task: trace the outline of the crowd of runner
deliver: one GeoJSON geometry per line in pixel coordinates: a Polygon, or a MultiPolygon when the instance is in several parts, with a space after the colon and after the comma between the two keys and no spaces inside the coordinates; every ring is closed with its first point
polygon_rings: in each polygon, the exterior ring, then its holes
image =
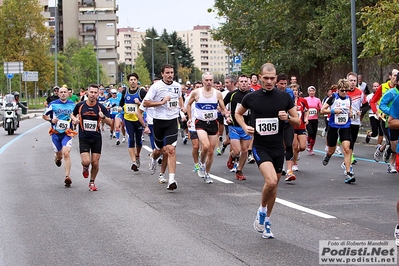
{"type": "MultiPolygon", "coordinates": [[[[322,100],[316,97],[316,86],[310,86],[304,91],[294,75],[290,79],[283,73],[277,74],[274,65],[267,63],[262,66],[258,74],[234,76],[227,75],[222,83],[209,72],[203,73],[202,80],[182,85],[173,80],[174,70],[172,65],[163,65],[160,78],[155,80],[150,88],[140,87],[139,77],[135,72],[127,76],[128,87],[110,88],[93,84],[82,90],[78,98],[65,86],[54,88],[54,94],[47,99],[43,119],[51,123],[50,133],[55,154],[55,164],[59,167],[64,163],[65,175],[64,183],[67,188],[72,185],[70,152],[73,138],[78,135],[83,177],[89,179],[89,191],[97,191],[95,180],[99,171],[99,164],[102,148],[102,137],[105,123],[109,126],[109,139],[115,139],[115,146],[127,141],[132,171],[137,172],[142,168],[140,160],[143,134],[148,134],[152,150],[150,157],[149,170],[151,175],[155,174],[157,165],[161,165],[158,179],[159,183],[167,183],[167,190],[177,190],[176,171],[176,147],[180,135],[184,144],[191,142],[192,146],[193,171],[207,184],[213,183],[210,173],[215,154],[221,156],[226,153],[226,167],[235,174],[237,180],[243,181],[247,178],[244,174],[244,165],[256,163],[264,179],[261,202],[254,224],[255,230],[261,233],[263,238],[272,238],[270,216],[274,205],[279,179],[283,175],[287,183],[297,180],[295,172],[299,170],[300,153],[306,150],[307,156],[313,156],[319,125],[319,118],[325,118],[325,128],[321,136],[326,144],[325,154],[321,162],[325,167],[333,154],[343,154],[344,183],[349,184],[356,182],[353,164],[357,162],[354,152],[354,148],[364,116],[368,115],[371,127],[366,134],[366,143],[372,138],[378,139],[374,159],[377,163],[382,158],[387,164],[387,173],[398,173],[399,159],[396,155],[399,132],[399,109],[395,103],[399,101],[398,70],[392,70],[387,81],[381,84],[374,82],[369,88],[360,75],[350,72],[327,90],[322,100]]],[[[399,238],[399,225],[394,234],[399,238]]]]}

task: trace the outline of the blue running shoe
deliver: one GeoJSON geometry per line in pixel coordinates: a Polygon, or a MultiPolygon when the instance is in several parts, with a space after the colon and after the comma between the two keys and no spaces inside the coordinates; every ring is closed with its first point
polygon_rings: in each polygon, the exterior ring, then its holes
{"type": "Polygon", "coordinates": [[[346,173],[345,183],[350,184],[353,182],[357,181],[356,180],[353,173],[349,172],[346,173]]]}
{"type": "Polygon", "coordinates": [[[274,237],[274,236],[272,232],[271,231],[271,224],[270,222],[266,222],[265,225],[265,229],[262,234],[262,238],[269,239],[275,238],[274,237]]]}
{"type": "Polygon", "coordinates": [[[265,229],[265,223],[266,213],[262,212],[261,213],[258,209],[257,213],[256,218],[253,225],[255,230],[260,233],[262,233],[265,229]]]}

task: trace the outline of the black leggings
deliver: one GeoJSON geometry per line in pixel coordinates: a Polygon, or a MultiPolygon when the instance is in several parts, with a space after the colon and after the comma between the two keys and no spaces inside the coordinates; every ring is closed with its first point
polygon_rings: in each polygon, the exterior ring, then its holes
{"type": "Polygon", "coordinates": [[[294,133],[294,129],[287,121],[284,127],[284,136],[285,150],[285,154],[286,160],[293,160],[293,143],[294,133]]]}
{"type": "Polygon", "coordinates": [[[318,128],[318,120],[316,119],[311,119],[313,120],[309,120],[309,122],[306,126],[307,131],[308,133],[308,137],[312,139],[316,139],[317,132],[318,128]]]}
{"type": "Polygon", "coordinates": [[[376,117],[373,116],[369,117],[371,126],[371,128],[372,132],[371,137],[382,136],[384,135],[383,129],[379,121],[376,117]]]}
{"type": "Polygon", "coordinates": [[[355,142],[356,142],[360,126],[361,125],[353,125],[352,123],[350,127],[351,135],[350,148],[353,152],[355,142]]]}

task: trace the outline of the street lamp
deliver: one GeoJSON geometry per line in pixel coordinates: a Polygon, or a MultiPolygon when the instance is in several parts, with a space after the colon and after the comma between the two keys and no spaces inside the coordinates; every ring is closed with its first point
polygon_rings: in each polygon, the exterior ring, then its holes
{"type": "Polygon", "coordinates": [[[58,29],[57,22],[58,24],[57,17],[58,8],[57,10],[57,4],[56,0],[55,0],[55,4],[54,11],[55,12],[54,17],[55,26],[54,43],[54,47],[55,45],[54,52],[54,60],[55,70],[54,68],[55,76],[55,86],[58,86],[58,67],[57,63],[58,45],[57,35],[58,33],[58,29]]]}
{"type": "Polygon", "coordinates": [[[150,39],[152,42],[151,41],[152,45],[151,47],[152,63],[152,68],[151,81],[154,81],[155,76],[154,71],[154,40],[157,40],[161,38],[159,37],[153,37],[155,38],[146,37],[146,39],[150,39]]]}
{"type": "MultiPolygon", "coordinates": [[[[133,33],[130,35],[131,37],[131,72],[129,73],[133,73],[134,63],[133,53],[134,49],[133,48],[133,44],[134,42],[132,41],[133,39],[133,33]]],[[[135,32],[135,29],[140,29],[140,27],[129,27],[131,26],[127,27],[133,31],[131,32],[135,32]]],[[[137,44],[139,44],[139,42],[135,42],[137,44]]]]}
{"type": "MultiPolygon", "coordinates": [[[[172,48],[174,46],[172,45],[168,45],[166,51],[166,64],[168,64],[168,54],[169,48],[172,48]]],[[[171,54],[172,56],[173,51],[171,54]]]]}

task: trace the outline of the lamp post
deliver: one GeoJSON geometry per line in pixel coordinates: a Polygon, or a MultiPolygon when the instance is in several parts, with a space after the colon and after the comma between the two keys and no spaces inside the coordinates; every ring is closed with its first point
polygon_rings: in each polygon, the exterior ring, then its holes
{"type": "Polygon", "coordinates": [[[97,18],[96,19],[96,53],[97,75],[97,85],[101,84],[100,83],[100,76],[99,59],[99,49],[98,36],[99,32],[98,27],[98,11],[96,11],[97,18]]]}
{"type": "Polygon", "coordinates": [[[154,40],[157,40],[161,38],[159,37],[153,37],[155,38],[146,37],[146,39],[148,39],[152,41],[151,44],[152,42],[151,48],[152,64],[152,68],[151,81],[154,81],[155,76],[154,71],[154,40]]]}
{"type": "Polygon", "coordinates": [[[55,1],[55,6],[54,11],[55,13],[54,18],[55,26],[54,43],[55,49],[54,47],[55,70],[54,68],[55,76],[55,86],[58,86],[58,68],[57,63],[58,43],[57,36],[58,32],[57,19],[57,14],[58,10],[57,8],[57,4],[56,0],[55,1]]]}
{"type": "Polygon", "coordinates": [[[166,51],[166,64],[169,64],[168,59],[168,54],[169,48],[172,48],[174,46],[172,45],[168,45],[166,51]]]}
{"type": "MultiPolygon", "coordinates": [[[[131,69],[130,73],[133,73],[134,64],[133,51],[134,53],[133,45],[134,41],[133,43],[133,34],[131,34],[131,69]]],[[[140,27],[129,27],[127,28],[132,29],[132,32],[135,32],[135,29],[140,29],[140,27]]],[[[139,44],[139,42],[134,42],[137,44],[139,44]]]]}

